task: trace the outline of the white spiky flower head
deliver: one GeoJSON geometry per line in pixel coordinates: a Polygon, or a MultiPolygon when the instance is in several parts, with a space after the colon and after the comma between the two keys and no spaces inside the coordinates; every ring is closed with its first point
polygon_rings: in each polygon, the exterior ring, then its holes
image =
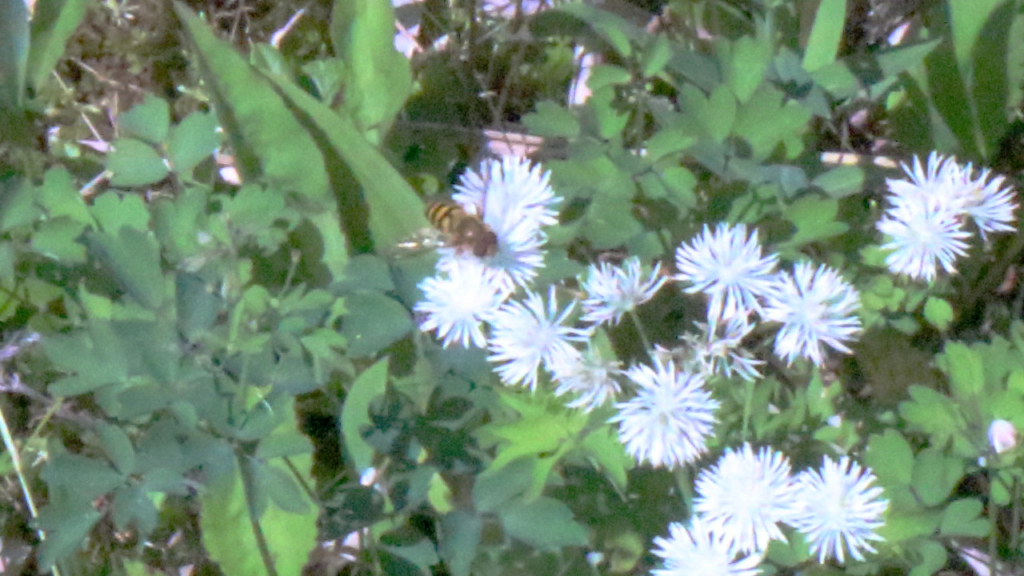
{"type": "Polygon", "coordinates": [[[763,256],[756,229],[748,236],[745,224],[731,226],[721,222],[714,231],[705,225],[703,233],[688,244],[681,245],[676,252],[677,280],[690,285],[685,291],[689,293],[703,293],[709,297],[708,318],[711,323],[739,316],[747,316],[762,309],[759,300],[771,289],[778,256],[774,254],[763,256]]]}
{"type": "Polygon", "coordinates": [[[682,371],[672,362],[655,359],[653,368],[646,365],[635,365],[626,372],[627,377],[637,386],[637,395],[629,400],[615,405],[620,412],[609,421],[619,425],[619,438],[628,452],[639,462],[649,461],[653,466],[671,468],[691,463],[706,451],[706,441],[712,432],[719,403],[712,398],[701,375],[682,371]]]}
{"type": "Polygon", "coordinates": [[[575,308],[575,301],[559,312],[554,286],[550,287],[547,302],[538,294],[528,290],[523,301],[508,301],[490,317],[491,332],[489,361],[500,364],[495,368],[503,383],[511,385],[523,384],[534,390],[537,384],[538,370],[542,364],[550,372],[557,367],[570,365],[578,360],[580,353],[571,343],[585,341],[589,335],[587,331],[574,328],[565,324],[575,308]]]}
{"type": "Polygon", "coordinates": [[[764,447],[755,452],[749,443],[740,450],[727,449],[714,466],[701,472],[695,483],[697,496],[694,500],[694,508],[710,529],[732,545],[735,551],[749,554],[765,552],[770,540],[786,540],[778,524],[788,520],[797,508],[797,494],[788,458],[780,452],[764,447]]]}
{"type": "Polygon", "coordinates": [[[424,280],[418,285],[424,295],[423,299],[415,305],[414,309],[422,318],[418,328],[423,331],[436,330],[438,336],[446,347],[455,342],[467,348],[470,344],[483,348],[487,343],[482,324],[492,318],[509,294],[495,272],[478,261],[463,259],[455,262],[446,270],[424,280]]]}
{"type": "Polygon", "coordinates": [[[651,572],[657,576],[754,576],[760,573],[759,567],[761,555],[737,555],[722,534],[716,532],[708,526],[698,517],[693,517],[687,525],[672,523],[669,527],[669,538],[655,537],[654,544],[658,547],[652,552],[664,560],[664,566],[651,572]]]}
{"type": "MultiPolygon", "coordinates": [[[[496,270],[508,289],[512,291],[516,286],[528,288],[544,261],[546,237],[543,228],[557,223],[557,211],[552,207],[560,201],[550,186],[550,173],[526,159],[507,155],[501,159],[487,159],[481,165],[479,171],[468,171],[460,177],[452,197],[467,213],[481,216],[483,220],[494,232],[497,238],[497,254],[481,259],[490,268],[496,270]]],[[[452,259],[477,258],[472,255],[452,249],[442,249],[438,267],[444,270],[452,259]]]]}
{"type": "Polygon", "coordinates": [[[587,297],[582,301],[583,313],[583,321],[595,324],[617,324],[623,315],[651,299],[667,280],[660,275],[660,263],[656,264],[652,272],[645,277],[642,273],[639,257],[631,257],[620,266],[604,263],[590,266],[586,279],[580,284],[587,297]]]}
{"type": "Polygon", "coordinates": [[[807,262],[796,263],[792,274],[784,272],[779,274],[776,286],[767,299],[764,311],[764,319],[783,323],[775,339],[775,352],[790,364],[798,357],[808,358],[816,365],[823,366],[826,346],[845,353],[851,353],[846,343],[854,339],[861,331],[861,322],[856,314],[860,307],[859,295],[855,289],[841,277],[837,271],[827,266],[815,266],[807,262]]]}
{"type": "Polygon", "coordinates": [[[831,557],[843,563],[846,551],[855,560],[864,560],[863,551],[876,552],[870,542],[884,540],[876,531],[884,524],[884,514],[888,507],[888,501],[882,497],[883,489],[873,485],[876,481],[875,475],[846,456],[841,457],[837,462],[826,456],[820,469],[801,472],[795,481],[800,495],[799,507],[788,523],[804,534],[812,553],[817,553],[820,563],[831,557]]]}

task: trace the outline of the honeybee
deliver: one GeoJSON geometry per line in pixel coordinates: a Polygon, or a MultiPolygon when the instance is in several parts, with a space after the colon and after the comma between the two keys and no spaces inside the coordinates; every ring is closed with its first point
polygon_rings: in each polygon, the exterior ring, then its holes
{"type": "Polygon", "coordinates": [[[489,225],[484,222],[481,216],[468,213],[462,206],[451,200],[443,200],[430,203],[426,206],[425,214],[428,220],[444,236],[443,245],[454,248],[461,252],[471,252],[474,256],[481,258],[496,255],[498,248],[498,240],[496,235],[489,225]]]}

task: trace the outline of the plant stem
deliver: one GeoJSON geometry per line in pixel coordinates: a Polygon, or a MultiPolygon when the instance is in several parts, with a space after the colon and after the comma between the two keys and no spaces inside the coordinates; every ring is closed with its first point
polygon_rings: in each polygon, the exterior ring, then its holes
{"type": "Polygon", "coordinates": [[[745,380],[745,394],[742,429],[742,439],[745,443],[748,438],[749,422],[752,411],[752,407],[754,394],[754,381],[749,380],[745,380]]]}
{"type": "MultiPolygon", "coordinates": [[[[6,451],[10,455],[23,495],[33,519],[37,518],[38,514],[38,510],[24,471],[19,449],[15,443],[9,427],[7,421],[4,411],[4,403],[0,401],[0,432],[6,451]]],[[[55,576],[61,576],[60,568],[54,564],[52,571],[55,576]]],[[[45,540],[45,533],[41,530],[37,529],[37,533],[41,541],[45,540]]]]}
{"type": "Polygon", "coordinates": [[[249,461],[249,457],[243,454],[237,454],[236,457],[242,478],[243,489],[245,494],[246,505],[251,527],[260,555],[268,576],[278,576],[273,558],[259,522],[255,517],[256,505],[255,499],[254,474],[249,461]]]}
{"type": "Polygon", "coordinates": [[[635,326],[636,326],[639,337],[647,353],[653,357],[653,349],[648,338],[641,322],[635,311],[631,309],[627,312],[635,326]]]}

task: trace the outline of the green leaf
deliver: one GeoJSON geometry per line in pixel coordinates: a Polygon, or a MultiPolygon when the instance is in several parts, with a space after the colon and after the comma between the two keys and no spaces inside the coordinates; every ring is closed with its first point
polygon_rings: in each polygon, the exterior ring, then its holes
{"type": "Polygon", "coordinates": [[[481,512],[494,512],[501,506],[513,499],[526,493],[534,482],[538,459],[530,455],[516,460],[498,470],[489,468],[477,476],[473,488],[473,502],[475,509],[481,512]]]}
{"type": "Polygon", "coordinates": [[[248,508],[243,480],[237,464],[231,466],[231,474],[223,474],[207,482],[200,494],[200,526],[204,548],[227,576],[270,576],[270,571],[262,563],[260,554],[253,552],[259,549],[253,530],[253,521],[248,508]]]}
{"type": "MultiPolygon", "coordinates": [[[[1020,37],[1013,39],[1011,29],[1017,19],[1015,2],[999,1],[986,20],[971,51],[973,68],[972,83],[972,94],[987,156],[997,154],[1002,140],[1006,135],[1011,121],[1007,110],[1013,106],[1009,102],[1011,77],[1016,77],[1020,72],[1012,72],[1010,68],[1020,68],[1020,62],[1009,59],[1010,42],[1020,43],[1020,37]]],[[[955,0],[950,4],[958,4],[955,0]]]]}
{"type": "Polygon", "coordinates": [[[170,125],[170,109],[166,101],[151,94],[147,94],[142,102],[118,117],[118,126],[121,131],[121,136],[134,137],[155,145],[164,144],[168,136],[170,125]]]}
{"type": "Polygon", "coordinates": [[[987,518],[983,516],[983,505],[980,500],[973,498],[952,501],[944,511],[939,531],[940,535],[946,537],[958,537],[981,538],[988,536],[991,529],[991,525],[987,518]]]}
{"type": "Polygon", "coordinates": [[[0,199],[0,231],[7,231],[30,224],[38,220],[43,214],[35,202],[36,189],[25,180],[13,179],[14,180],[2,183],[2,199],[0,199]]]}
{"type": "Polygon", "coordinates": [[[64,452],[52,457],[49,464],[42,469],[41,477],[51,489],[72,490],[76,498],[80,498],[88,501],[108,493],[121,484],[124,480],[125,476],[114,470],[107,462],[80,455],[64,452]]]}
{"type": "Polygon", "coordinates": [[[949,0],[947,3],[957,62],[966,69],[967,65],[972,53],[975,48],[982,30],[989,17],[998,6],[1004,3],[1004,0],[949,0]]]}
{"type": "Polygon", "coordinates": [[[497,455],[488,468],[488,473],[493,473],[523,456],[543,456],[575,443],[577,434],[582,430],[586,422],[586,417],[578,412],[569,413],[561,405],[538,401],[533,402],[508,394],[502,394],[502,400],[521,413],[521,417],[513,422],[488,424],[484,429],[488,437],[492,435],[501,442],[497,455]]]}
{"type": "Polygon", "coordinates": [[[171,129],[169,142],[167,150],[172,169],[181,176],[188,176],[196,166],[204,160],[210,157],[220,144],[220,138],[217,132],[217,119],[212,113],[197,111],[190,114],[178,124],[171,129]]]}
{"type": "Polygon", "coordinates": [[[153,502],[140,486],[122,486],[115,491],[112,503],[113,511],[113,519],[115,527],[120,530],[127,530],[132,528],[131,523],[140,533],[148,534],[156,527],[158,520],[158,512],[153,502]]]}
{"type": "Polygon", "coordinates": [[[143,199],[137,195],[126,195],[122,197],[114,192],[105,192],[95,199],[92,207],[91,214],[104,232],[116,234],[123,228],[129,228],[142,232],[149,231],[150,214],[143,199]]]}
{"type": "Polygon", "coordinates": [[[984,389],[985,381],[985,372],[984,363],[981,356],[978,352],[959,342],[948,342],[943,352],[936,359],[937,366],[949,376],[950,390],[954,396],[963,399],[975,398],[981,394],[984,389]]]}
{"type": "Polygon", "coordinates": [[[778,145],[788,138],[799,137],[805,132],[811,117],[810,112],[798,103],[794,101],[783,102],[784,95],[775,88],[763,84],[749,100],[738,109],[733,134],[745,139],[752,146],[753,160],[765,159],[778,145]]]}
{"type": "Polygon", "coordinates": [[[978,155],[978,134],[975,122],[975,108],[972,104],[965,79],[955,59],[952,47],[948,44],[942,44],[925,58],[928,86],[933,104],[948,127],[969,156],[978,155]]]}
{"type": "MultiPolygon", "coordinates": [[[[38,95],[64,53],[67,42],[77,28],[84,16],[89,0],[37,0],[34,4],[31,26],[31,48],[28,55],[27,72],[28,83],[38,95]]],[[[0,54],[5,53],[4,49],[0,47],[0,54]]],[[[0,38],[4,35],[0,30],[0,38]]],[[[5,19],[0,15],[0,21],[5,19]]]]}
{"type": "Polygon", "coordinates": [[[541,550],[552,550],[569,546],[584,546],[588,544],[587,530],[573,519],[572,511],[563,502],[547,497],[543,497],[531,502],[512,501],[497,511],[506,533],[510,536],[541,550]]]}
{"type": "Polygon", "coordinates": [[[0,1],[0,110],[20,108],[23,103],[27,63],[29,56],[30,37],[29,32],[29,15],[26,3],[13,0],[0,1]]]}
{"type": "Polygon", "coordinates": [[[133,472],[135,467],[135,453],[131,442],[127,435],[120,427],[102,422],[97,425],[97,431],[105,451],[117,470],[123,475],[127,475],[133,472]]]}
{"type": "Polygon", "coordinates": [[[632,76],[628,70],[620,66],[609,64],[600,64],[594,66],[591,70],[591,74],[587,83],[589,88],[594,91],[610,86],[613,87],[626,84],[631,81],[632,76]]]}
{"type": "Polygon", "coordinates": [[[139,140],[128,138],[122,138],[113,142],[111,151],[106,157],[106,168],[111,174],[110,183],[115,186],[124,186],[129,187],[150,185],[162,180],[169,174],[169,169],[164,160],[151,146],[139,140]]]}
{"type": "Polygon", "coordinates": [[[41,527],[44,523],[50,526],[45,529],[46,539],[39,544],[39,568],[44,571],[49,571],[55,562],[67,557],[78,550],[93,527],[103,516],[100,512],[91,507],[88,503],[80,503],[72,514],[69,506],[64,506],[63,520],[58,523],[48,523],[43,516],[49,508],[55,508],[58,504],[51,503],[41,511],[40,517],[37,521],[41,527]]]}
{"type": "Polygon", "coordinates": [[[56,167],[46,171],[43,184],[36,190],[36,203],[44,209],[50,218],[56,218],[66,216],[71,219],[92,226],[94,221],[81,195],[75,187],[71,174],[64,167],[56,167]]]}
{"type": "Polygon", "coordinates": [[[842,37],[845,22],[846,6],[846,0],[822,0],[818,6],[813,25],[808,39],[803,61],[803,68],[809,72],[812,72],[835,61],[842,37]]]}
{"type": "MultiPolygon", "coordinates": [[[[307,486],[315,484],[309,473],[312,463],[311,454],[290,456],[288,467],[283,460],[274,459],[262,467],[251,466],[252,460],[242,460],[242,467],[235,463],[223,473],[208,472],[212,479],[200,496],[202,505],[200,520],[204,544],[227,576],[245,576],[272,573],[259,559],[253,530],[260,530],[273,563],[272,572],[280,575],[300,573],[317,541],[317,509],[306,493],[298,489],[295,480],[300,478],[307,486]],[[275,470],[272,481],[260,474],[258,468],[275,470]],[[278,500],[286,500],[289,510],[282,509],[278,500]],[[262,493],[271,490],[270,505],[262,493]],[[246,486],[254,487],[254,492],[246,497],[246,486]],[[287,497],[279,491],[288,491],[287,497]],[[250,475],[244,480],[242,474],[250,475]]],[[[277,407],[284,415],[272,434],[292,434],[298,428],[293,399],[289,398],[277,407]]]]}
{"type": "Polygon", "coordinates": [[[312,137],[274,90],[229,43],[216,38],[205,23],[181,3],[174,3],[175,11],[196,48],[196,56],[205,73],[204,78],[219,104],[220,122],[236,150],[236,164],[244,178],[251,179],[262,173],[275,189],[294,191],[314,205],[319,205],[328,198],[328,179],[323,157],[312,137]]]}
{"type": "Polygon", "coordinates": [[[920,539],[912,542],[908,544],[908,551],[915,554],[921,559],[914,561],[914,566],[911,570],[908,576],[932,576],[938,573],[949,561],[947,548],[934,540],[928,540],[920,539]]]}
{"type": "Polygon", "coordinates": [[[877,530],[877,534],[889,542],[897,543],[924,536],[932,536],[941,522],[942,512],[938,510],[905,512],[897,514],[891,514],[886,517],[885,524],[877,530]]]}
{"type": "Polygon", "coordinates": [[[523,123],[532,134],[547,138],[577,138],[581,126],[575,116],[563,106],[549,101],[543,101],[537,103],[535,112],[527,115],[523,118],[523,123]]]}
{"type": "Polygon", "coordinates": [[[467,511],[457,510],[443,516],[440,521],[441,533],[439,540],[439,552],[452,576],[471,576],[472,561],[477,557],[477,550],[480,544],[483,521],[479,516],[467,511]]]}
{"type": "Polygon", "coordinates": [[[863,88],[860,80],[850,69],[845,61],[837,61],[817,69],[811,74],[813,81],[832,96],[838,99],[855,97],[863,88]]]}
{"type": "Polygon", "coordinates": [[[945,502],[964,475],[964,463],[959,459],[947,457],[940,450],[929,448],[919,453],[915,458],[912,474],[912,488],[925,506],[936,506],[945,502]]]}
{"type": "Polygon", "coordinates": [[[347,451],[360,474],[372,465],[374,450],[362,437],[362,428],[371,426],[369,411],[370,403],[376,398],[384,394],[387,381],[388,359],[385,357],[363,372],[356,380],[344,400],[341,416],[341,429],[347,451]]]}
{"type": "Polygon", "coordinates": [[[730,134],[736,118],[737,102],[730,90],[724,85],[720,85],[711,94],[707,102],[706,114],[702,115],[702,122],[706,131],[715,142],[722,143],[730,134]]]}
{"type": "Polygon", "coordinates": [[[786,208],[784,215],[797,229],[793,237],[783,244],[784,249],[795,249],[810,243],[827,239],[845,233],[848,229],[848,225],[835,219],[838,213],[839,203],[835,198],[819,198],[807,195],[786,208]]]}
{"type": "Polygon", "coordinates": [[[941,332],[947,331],[953,319],[953,311],[952,307],[947,300],[929,296],[927,300],[924,309],[924,316],[927,321],[941,332]]]}
{"type": "Polygon", "coordinates": [[[650,43],[643,52],[642,73],[645,77],[652,77],[660,74],[672,56],[673,47],[667,36],[663,34],[653,35],[653,42],[650,43]]]}
{"type": "Polygon", "coordinates": [[[855,166],[841,166],[818,175],[812,180],[812,184],[821,189],[832,198],[837,199],[860,193],[863,189],[865,176],[863,168],[855,166]]]}
{"type": "Polygon", "coordinates": [[[42,341],[43,348],[56,369],[63,372],[75,374],[50,384],[48,389],[51,394],[57,396],[70,396],[88,392],[107,384],[122,381],[127,377],[128,362],[120,340],[115,333],[110,322],[93,320],[89,322],[86,330],[80,330],[67,335],[51,335],[42,341]]]}
{"type": "Polygon", "coordinates": [[[872,469],[882,485],[887,486],[894,486],[909,485],[912,477],[913,452],[909,444],[904,437],[894,430],[889,429],[880,435],[874,435],[870,438],[865,456],[865,464],[872,469]]]}
{"type": "Polygon", "coordinates": [[[912,400],[900,404],[900,414],[910,425],[911,429],[923,431],[931,436],[933,444],[941,446],[946,444],[950,437],[965,430],[965,424],[959,408],[951,399],[930,388],[923,386],[913,385],[908,390],[912,400]]]}
{"type": "Polygon", "coordinates": [[[551,19],[559,14],[555,13],[567,14],[584,21],[589,27],[591,31],[606,42],[622,57],[629,57],[632,51],[631,41],[638,41],[646,35],[644,31],[623,18],[609,11],[582,3],[566,3],[560,5],[557,9],[551,10],[552,14],[546,17],[551,19]]]}
{"type": "Polygon", "coordinates": [[[160,248],[152,233],[141,232],[131,228],[121,228],[120,233],[93,233],[88,236],[90,248],[94,249],[98,257],[109,266],[115,279],[119,280],[129,294],[145,307],[154,310],[162,305],[167,292],[165,280],[161,268],[160,248]]]}
{"type": "Polygon", "coordinates": [[[360,238],[366,239],[367,224],[375,246],[386,248],[396,245],[421,230],[430,226],[423,213],[423,201],[387,160],[371,145],[366,141],[348,118],[333,111],[290,82],[276,77],[270,77],[292,105],[323,131],[326,140],[320,144],[330,151],[330,157],[339,157],[362,187],[362,195],[356,187],[342,186],[335,188],[342,211],[342,224],[349,242],[354,246],[360,246],[360,238]],[[368,220],[364,212],[367,208],[369,212],[368,220]]]}
{"type": "Polygon", "coordinates": [[[85,224],[63,217],[52,220],[48,220],[41,224],[32,236],[31,243],[32,250],[38,254],[65,264],[80,264],[86,261],[86,255],[85,246],[78,242],[85,228],[85,224]]]}
{"type": "Polygon", "coordinates": [[[585,437],[581,444],[580,449],[588,458],[592,459],[595,465],[604,472],[612,483],[620,492],[625,493],[627,481],[627,471],[633,468],[634,460],[626,452],[614,429],[610,427],[602,427],[596,429],[585,437]]]}
{"type": "Polygon", "coordinates": [[[631,214],[633,206],[630,199],[617,198],[604,195],[599,195],[594,198],[587,210],[583,227],[581,231],[584,237],[591,241],[594,248],[599,250],[613,248],[625,243],[634,236],[643,232],[643,226],[631,214]]]}
{"type": "Polygon", "coordinates": [[[273,503],[282,510],[294,514],[306,514],[313,510],[304,492],[302,492],[292,476],[290,471],[283,462],[274,462],[261,466],[255,464],[250,468],[253,472],[259,490],[266,494],[273,503]]]}
{"type": "Polygon", "coordinates": [[[354,356],[367,356],[375,354],[408,334],[415,328],[407,309],[394,299],[378,292],[368,292],[346,296],[346,305],[349,312],[343,318],[341,333],[348,342],[348,352],[354,356]]]}
{"type": "MultiPolygon", "coordinates": [[[[656,162],[666,156],[677,154],[686,150],[696,142],[696,137],[685,134],[679,130],[669,129],[662,129],[649,138],[646,144],[648,157],[652,160],[656,162]]],[[[686,169],[681,167],[668,167],[666,171],[675,168],[686,169]]]]}
{"type": "Polygon", "coordinates": [[[394,48],[394,15],[391,3],[377,0],[335,0],[333,7],[330,28],[331,40],[337,55],[344,61],[347,74],[344,90],[344,107],[369,141],[380,144],[395,116],[401,109],[412,88],[412,78],[409,61],[394,48]]]}
{"type": "Polygon", "coordinates": [[[772,50],[769,43],[759,38],[745,36],[736,40],[731,47],[731,53],[726,70],[726,81],[738,101],[742,103],[747,102],[761,84],[772,57],[772,50]]]}
{"type": "Polygon", "coordinates": [[[603,139],[611,139],[620,137],[631,117],[629,113],[619,110],[616,102],[615,89],[611,87],[595,89],[587,103],[587,108],[592,111],[597,124],[597,132],[599,137],[603,139]]]}
{"type": "Polygon", "coordinates": [[[922,64],[926,56],[941,43],[942,37],[915,44],[901,45],[897,47],[879,51],[875,57],[883,77],[895,77],[910,69],[915,68],[922,64]]]}

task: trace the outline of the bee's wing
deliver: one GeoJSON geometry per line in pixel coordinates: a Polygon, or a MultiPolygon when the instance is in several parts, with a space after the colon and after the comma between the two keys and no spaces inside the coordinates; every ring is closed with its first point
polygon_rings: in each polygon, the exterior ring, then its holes
{"type": "Polygon", "coordinates": [[[444,233],[432,227],[419,230],[414,234],[393,246],[387,251],[387,255],[392,258],[396,258],[409,257],[424,252],[446,246],[446,241],[444,233]]]}

